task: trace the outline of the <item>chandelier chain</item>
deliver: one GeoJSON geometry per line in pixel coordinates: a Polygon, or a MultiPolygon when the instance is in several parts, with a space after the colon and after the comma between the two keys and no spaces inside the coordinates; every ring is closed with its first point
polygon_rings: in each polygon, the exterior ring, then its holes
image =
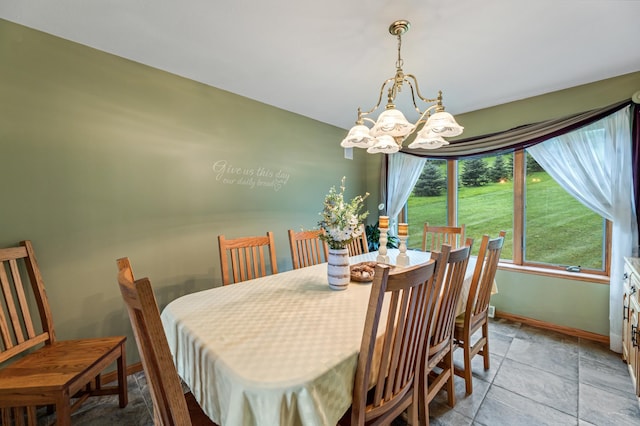
{"type": "Polygon", "coordinates": [[[398,70],[402,69],[403,63],[403,58],[402,60],[401,55],[402,39],[401,34],[399,34],[397,35],[398,41],[398,57],[396,63],[396,67],[398,70]]]}

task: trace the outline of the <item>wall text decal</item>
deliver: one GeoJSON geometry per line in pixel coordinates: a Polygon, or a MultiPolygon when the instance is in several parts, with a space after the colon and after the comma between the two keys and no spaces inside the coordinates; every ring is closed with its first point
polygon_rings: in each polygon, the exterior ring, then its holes
{"type": "Polygon", "coordinates": [[[212,167],[216,181],[226,185],[239,185],[247,187],[251,189],[260,188],[270,188],[277,192],[285,186],[289,180],[290,174],[282,169],[277,170],[261,166],[252,168],[237,166],[225,160],[217,160],[212,167]]]}

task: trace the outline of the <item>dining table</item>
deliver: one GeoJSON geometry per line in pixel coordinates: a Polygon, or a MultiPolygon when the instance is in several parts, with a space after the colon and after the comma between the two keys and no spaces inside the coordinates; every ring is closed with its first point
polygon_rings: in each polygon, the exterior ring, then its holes
{"type": "MultiPolygon", "coordinates": [[[[291,425],[335,425],[351,405],[354,378],[372,283],[351,282],[345,291],[330,290],[327,281],[327,264],[323,263],[230,285],[218,287],[182,296],[168,304],[162,311],[161,318],[178,373],[207,415],[219,425],[291,425]]],[[[407,250],[411,265],[427,262],[431,256],[428,252],[407,250]]],[[[462,299],[466,299],[476,260],[473,256],[468,265],[462,299]]],[[[350,257],[350,264],[377,260],[378,252],[372,252],[350,257]]],[[[398,249],[388,249],[389,263],[393,265],[398,254],[398,249]]],[[[459,312],[464,311],[464,302],[457,307],[459,312]]]]}

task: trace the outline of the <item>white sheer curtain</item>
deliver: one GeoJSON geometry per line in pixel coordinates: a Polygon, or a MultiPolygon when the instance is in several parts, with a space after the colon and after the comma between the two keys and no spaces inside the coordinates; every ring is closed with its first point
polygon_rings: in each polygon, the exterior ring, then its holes
{"type": "Polygon", "coordinates": [[[613,222],[609,308],[610,330],[610,348],[617,352],[622,352],[622,308],[624,256],[638,255],[634,252],[638,246],[633,193],[630,111],[628,107],[592,124],[527,149],[539,164],[566,190],[585,205],[600,215],[613,222]]]}
{"type": "Polygon", "coordinates": [[[423,169],[426,159],[413,156],[398,152],[389,156],[388,165],[387,192],[387,203],[386,207],[387,213],[392,223],[391,227],[395,229],[396,218],[407,201],[423,169]]]}

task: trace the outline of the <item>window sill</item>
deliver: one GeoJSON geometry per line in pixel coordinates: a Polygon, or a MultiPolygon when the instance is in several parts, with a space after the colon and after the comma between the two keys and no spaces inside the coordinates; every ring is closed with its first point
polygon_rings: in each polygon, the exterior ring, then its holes
{"type": "Polygon", "coordinates": [[[590,282],[602,284],[609,284],[610,278],[607,276],[585,273],[579,272],[581,273],[562,271],[530,266],[516,265],[510,263],[500,262],[498,268],[500,270],[539,275],[579,281],[590,282]]]}

